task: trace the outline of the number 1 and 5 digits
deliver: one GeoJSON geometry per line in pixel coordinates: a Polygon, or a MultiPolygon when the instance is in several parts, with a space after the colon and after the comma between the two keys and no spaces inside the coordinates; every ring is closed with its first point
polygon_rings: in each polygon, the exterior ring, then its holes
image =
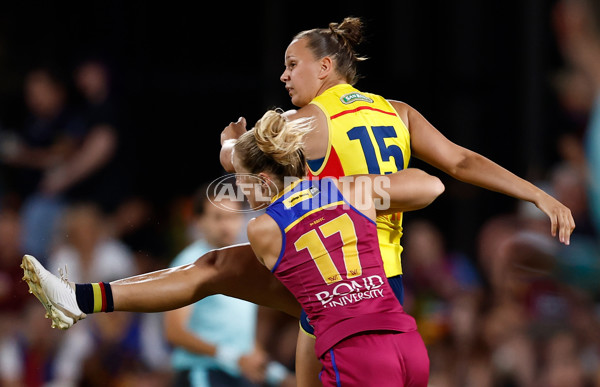
{"type": "MultiPolygon", "coordinates": [[[[357,247],[357,238],[354,224],[348,214],[343,214],[318,227],[326,239],[339,232],[343,243],[342,249],[346,273],[346,278],[350,279],[363,275],[357,247]]],[[[294,245],[297,251],[307,249],[327,285],[343,280],[321,238],[314,228],[298,238],[294,245]]],[[[396,170],[402,170],[404,166],[404,160],[401,148],[395,144],[385,145],[385,138],[397,138],[397,134],[393,126],[371,126],[372,131],[379,149],[382,161],[389,161],[393,156],[396,166],[396,170]]],[[[382,174],[378,162],[374,145],[365,126],[357,126],[347,132],[348,139],[360,141],[370,174],[382,174]]]]}

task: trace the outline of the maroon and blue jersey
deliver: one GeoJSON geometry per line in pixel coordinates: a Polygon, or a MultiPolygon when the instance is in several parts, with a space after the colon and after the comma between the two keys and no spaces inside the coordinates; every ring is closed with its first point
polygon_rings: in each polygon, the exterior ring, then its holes
{"type": "Polygon", "coordinates": [[[349,204],[335,185],[330,179],[316,180],[300,180],[292,184],[267,208],[266,213],[276,221],[282,231],[282,246],[280,255],[272,270],[275,276],[291,291],[301,304],[315,330],[316,341],[315,350],[319,357],[341,340],[359,332],[382,330],[405,332],[417,330],[415,320],[405,312],[389,285],[384,271],[379,245],[376,223],[349,204]]]}

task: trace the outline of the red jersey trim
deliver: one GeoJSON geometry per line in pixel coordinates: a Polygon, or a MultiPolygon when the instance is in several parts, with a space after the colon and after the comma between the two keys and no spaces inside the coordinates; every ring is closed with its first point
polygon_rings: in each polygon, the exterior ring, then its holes
{"type": "Polygon", "coordinates": [[[347,110],[346,110],[331,116],[330,115],[330,119],[334,119],[349,113],[354,113],[358,111],[367,109],[370,110],[390,115],[395,116],[397,116],[395,112],[390,112],[368,106],[361,106],[355,109],[347,110]]]}
{"type": "Polygon", "coordinates": [[[334,147],[330,148],[329,156],[322,166],[320,168],[320,173],[316,174],[309,167],[308,170],[309,174],[309,178],[319,178],[330,177],[337,178],[345,176],[345,172],[339,157],[336,152],[334,147]]]}

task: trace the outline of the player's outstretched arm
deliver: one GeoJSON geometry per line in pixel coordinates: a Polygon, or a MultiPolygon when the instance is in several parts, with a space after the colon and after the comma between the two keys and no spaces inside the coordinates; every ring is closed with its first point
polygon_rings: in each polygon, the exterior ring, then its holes
{"type": "Polygon", "coordinates": [[[438,196],[442,194],[445,188],[440,179],[416,168],[410,168],[386,175],[357,175],[340,177],[335,183],[345,198],[357,209],[370,217],[401,212],[417,210],[425,207],[432,203],[438,196]]]}
{"type": "Polygon", "coordinates": [[[390,101],[410,131],[411,139],[411,146],[414,156],[443,171],[458,180],[507,195],[515,198],[532,202],[550,218],[552,236],[557,236],[562,243],[569,244],[571,234],[576,226],[570,209],[542,190],[531,183],[519,177],[492,161],[477,153],[460,146],[447,139],[418,112],[406,104],[395,101],[390,101]]]}
{"type": "Polygon", "coordinates": [[[440,179],[419,169],[414,168],[410,168],[387,175],[369,175],[373,182],[373,199],[383,204],[389,201],[389,205],[377,210],[377,214],[395,213],[399,212],[412,211],[424,208],[430,204],[440,195],[444,192],[445,188],[440,179]]]}

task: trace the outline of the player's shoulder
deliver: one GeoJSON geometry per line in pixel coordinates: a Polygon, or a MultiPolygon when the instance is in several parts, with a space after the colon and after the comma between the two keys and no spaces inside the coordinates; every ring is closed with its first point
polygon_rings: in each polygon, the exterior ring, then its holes
{"type": "Polygon", "coordinates": [[[312,125],[314,130],[310,131],[304,138],[304,152],[306,157],[311,160],[320,158],[326,156],[329,137],[328,126],[328,119],[324,112],[315,104],[309,104],[286,116],[290,120],[308,118],[312,119],[312,125]]]}
{"type": "Polygon", "coordinates": [[[281,239],[281,234],[278,225],[273,218],[266,214],[264,214],[250,220],[247,226],[247,235],[252,249],[260,262],[270,268],[274,265],[274,260],[279,254],[281,243],[273,242],[281,239]]]}
{"type": "Polygon", "coordinates": [[[401,112],[407,111],[411,109],[410,105],[405,102],[397,100],[391,99],[387,99],[387,100],[398,112],[403,111],[401,112]]]}
{"type": "Polygon", "coordinates": [[[297,110],[291,110],[284,113],[284,116],[290,120],[298,119],[301,118],[312,117],[317,119],[321,118],[325,118],[325,114],[317,105],[313,104],[309,104],[297,110]]]}
{"type": "Polygon", "coordinates": [[[410,112],[414,110],[410,105],[405,102],[397,100],[389,99],[387,100],[394,109],[399,117],[403,121],[407,128],[409,127],[409,118],[410,112]]]}
{"type": "Polygon", "coordinates": [[[279,232],[279,227],[274,219],[270,215],[264,214],[250,220],[247,225],[247,231],[249,242],[254,245],[256,243],[260,245],[265,241],[269,242],[268,241],[268,236],[272,235],[279,232]]]}

